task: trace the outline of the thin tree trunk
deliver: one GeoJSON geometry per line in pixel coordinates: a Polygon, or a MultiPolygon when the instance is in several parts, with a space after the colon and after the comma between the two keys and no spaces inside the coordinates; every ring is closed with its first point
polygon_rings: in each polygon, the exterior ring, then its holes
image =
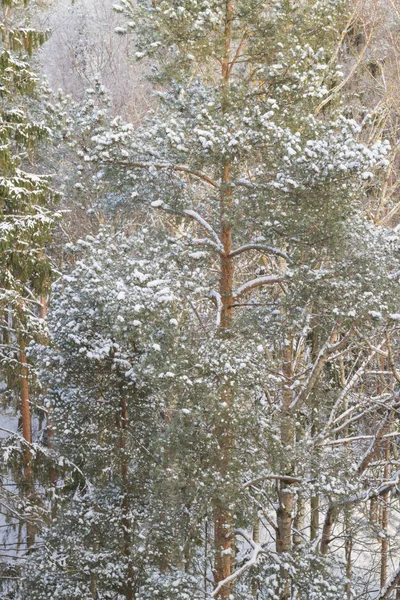
{"type": "Polygon", "coordinates": [[[47,308],[48,304],[47,300],[45,296],[41,296],[40,299],[40,315],[41,319],[45,320],[47,317],[47,308]]]}
{"type": "MultiPolygon", "coordinates": [[[[214,527],[215,549],[216,554],[214,576],[216,585],[231,575],[234,556],[234,540],[232,535],[233,523],[231,512],[226,505],[226,501],[217,498],[214,505],[214,527]]],[[[222,303],[221,323],[219,328],[226,329],[231,327],[232,316],[233,270],[232,260],[228,256],[232,248],[232,231],[224,222],[222,225],[221,238],[224,248],[224,255],[221,260],[221,270],[220,291],[222,303]]],[[[224,481],[229,470],[234,440],[229,420],[227,418],[217,432],[220,449],[219,462],[220,478],[224,481]]],[[[233,392],[228,383],[222,392],[221,399],[229,412],[232,408],[233,392]]],[[[218,595],[221,600],[228,600],[232,592],[231,586],[225,586],[218,595]]],[[[225,166],[224,173],[225,186],[229,186],[229,168],[225,166]]],[[[230,203],[230,192],[227,188],[226,193],[228,208],[230,203]]],[[[226,206],[226,202],[221,202],[222,206],[226,206]]]]}
{"type": "MultiPolygon", "coordinates": [[[[320,506],[319,508],[320,501],[319,496],[311,496],[310,501],[310,539],[311,541],[315,540],[318,536],[319,530],[319,518],[320,506]]],[[[319,351],[320,351],[319,344],[319,337],[320,339],[318,328],[315,328],[312,333],[312,349],[311,354],[312,362],[315,364],[318,359],[319,351]]],[[[311,426],[311,433],[313,440],[318,434],[317,423],[313,419],[311,426]]],[[[313,460],[318,460],[317,455],[313,460]]]]}
{"type": "MultiPolygon", "coordinates": [[[[2,341],[5,346],[9,346],[10,342],[10,332],[12,319],[11,314],[12,314],[9,308],[5,306],[4,311],[2,317],[3,321],[2,334],[2,341]]],[[[12,379],[13,378],[11,369],[7,369],[6,373],[7,383],[7,387],[11,388],[13,384],[12,379]]]]}
{"type": "Polygon", "coordinates": [[[295,547],[300,546],[304,540],[302,534],[304,530],[305,526],[305,519],[306,507],[304,498],[302,494],[298,494],[297,498],[296,507],[296,515],[294,521],[294,527],[295,531],[293,535],[293,543],[295,547]]]}
{"type": "Polygon", "coordinates": [[[328,508],[323,526],[320,549],[322,555],[326,555],[328,552],[328,547],[331,541],[333,529],[335,522],[337,512],[337,508],[333,503],[328,508]]]}
{"type": "Polygon", "coordinates": [[[353,542],[350,530],[349,523],[349,518],[346,516],[345,531],[346,536],[345,543],[346,572],[347,583],[346,584],[346,596],[347,600],[351,600],[352,596],[351,590],[352,568],[352,552],[353,542]]]}
{"type": "MultiPolygon", "coordinates": [[[[278,500],[279,504],[277,512],[277,532],[276,547],[278,553],[291,553],[292,549],[292,534],[294,502],[295,498],[292,486],[286,482],[280,481],[278,485],[278,500]]],[[[282,448],[284,448],[290,453],[293,449],[295,437],[295,433],[290,408],[292,400],[292,391],[287,387],[283,389],[280,434],[282,448]]],[[[283,372],[288,382],[292,377],[292,351],[290,346],[283,352],[283,372]]],[[[286,569],[281,568],[281,576],[283,584],[281,595],[281,600],[288,600],[291,594],[290,587],[290,576],[286,569]]],[[[294,465],[291,463],[289,466],[287,475],[293,475],[294,465]]]]}
{"type": "MultiPolygon", "coordinates": [[[[388,573],[388,564],[389,542],[388,536],[389,514],[389,510],[390,490],[382,495],[382,506],[381,525],[381,529],[384,535],[381,542],[381,563],[380,584],[382,589],[386,585],[388,573]]],[[[384,469],[384,478],[386,481],[389,477],[390,441],[385,439],[384,446],[385,457],[386,463],[384,469]]]]}
{"type": "Polygon", "coordinates": [[[16,550],[16,554],[19,555],[21,550],[22,540],[22,536],[23,522],[21,521],[19,521],[17,529],[17,537],[16,550]]]}
{"type": "MultiPolygon", "coordinates": [[[[98,589],[98,579],[96,574],[92,572],[90,574],[90,580],[89,589],[93,600],[96,600],[98,597],[97,591],[98,589]]],[[[98,546],[99,546],[98,542],[95,542],[94,547],[94,552],[98,552],[98,546]]]]}
{"type": "MultiPolygon", "coordinates": [[[[260,520],[258,516],[259,515],[257,515],[254,521],[253,528],[253,538],[254,542],[259,543],[260,541],[260,520]]],[[[252,589],[253,599],[257,600],[260,587],[259,581],[257,579],[257,578],[253,578],[252,583],[252,589]]]]}
{"type": "MultiPolygon", "coordinates": [[[[32,435],[31,431],[32,427],[31,420],[29,385],[29,373],[26,354],[26,344],[24,340],[20,340],[20,347],[19,357],[20,365],[20,406],[22,426],[22,435],[26,443],[23,454],[23,472],[25,488],[25,495],[33,500],[34,490],[32,464],[32,456],[30,446],[32,442],[32,435]]],[[[28,549],[34,544],[36,529],[28,519],[26,522],[26,543],[28,549]]]]}
{"type": "MultiPolygon", "coordinates": [[[[31,417],[29,399],[29,382],[28,377],[29,375],[26,354],[26,344],[22,341],[20,344],[20,353],[19,357],[20,361],[20,374],[21,396],[21,409],[22,431],[24,440],[30,445],[32,441],[31,432],[31,417]]],[[[31,457],[31,452],[29,446],[27,446],[24,455],[24,460],[25,472],[29,478],[31,469],[30,465],[31,457]]]]}
{"type": "Polygon", "coordinates": [[[310,540],[314,540],[317,538],[319,530],[319,496],[312,496],[310,500],[311,517],[310,518],[310,540]]]}
{"type": "MultiPolygon", "coordinates": [[[[296,513],[294,519],[293,545],[296,550],[304,541],[305,520],[306,514],[306,504],[304,495],[300,492],[297,492],[296,503],[296,513]]],[[[304,429],[297,426],[296,429],[296,442],[301,442],[304,438],[304,429]]]]}
{"type": "Polygon", "coordinates": [[[203,584],[205,600],[207,600],[208,596],[208,514],[205,518],[204,531],[204,565],[203,580],[203,584]]]}
{"type": "Polygon", "coordinates": [[[120,453],[121,465],[120,470],[121,474],[123,497],[122,506],[123,548],[123,553],[127,560],[128,566],[127,571],[127,575],[124,588],[124,595],[127,600],[134,600],[134,574],[131,553],[131,522],[129,517],[130,507],[128,487],[129,459],[127,453],[127,441],[126,439],[129,420],[128,408],[126,398],[121,389],[120,414],[119,424],[120,430],[120,453]]]}
{"type": "Polygon", "coordinates": [[[371,498],[370,503],[370,507],[369,516],[370,524],[374,526],[375,527],[377,526],[378,518],[378,501],[376,496],[375,496],[371,498]]]}
{"type": "MultiPolygon", "coordinates": [[[[386,585],[388,574],[388,562],[389,542],[388,538],[389,512],[389,508],[390,490],[382,495],[381,501],[382,505],[381,519],[380,528],[383,533],[383,537],[381,541],[381,560],[380,581],[381,589],[386,585]]],[[[390,448],[390,442],[386,438],[381,447],[383,450],[385,461],[383,476],[385,481],[389,478],[390,468],[389,470],[390,448]]],[[[387,421],[389,422],[383,424],[380,434],[383,436],[390,428],[391,415],[387,414],[387,421]]],[[[378,381],[377,391],[378,395],[382,393],[385,387],[385,381],[382,375],[378,381]]],[[[380,369],[385,370],[386,362],[383,357],[379,357],[378,362],[380,369]]],[[[389,347],[389,355],[390,353],[390,345],[389,347]]]]}
{"type": "MultiPolygon", "coordinates": [[[[46,435],[47,447],[52,448],[53,444],[54,430],[53,425],[51,419],[51,406],[48,406],[46,412],[46,435]]],[[[41,319],[46,320],[47,318],[47,314],[48,302],[45,296],[41,296],[40,301],[40,315],[41,319]]],[[[55,489],[57,481],[57,471],[53,463],[49,470],[49,480],[55,489]]],[[[57,510],[56,502],[52,502],[52,515],[53,519],[56,518],[57,510]]],[[[45,345],[48,345],[48,339],[44,339],[40,342],[45,345]]]]}

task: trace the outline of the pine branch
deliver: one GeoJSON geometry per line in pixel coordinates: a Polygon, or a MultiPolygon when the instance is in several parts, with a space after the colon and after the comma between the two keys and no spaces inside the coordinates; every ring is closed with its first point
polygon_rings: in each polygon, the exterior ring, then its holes
{"type": "Polygon", "coordinates": [[[243,294],[247,293],[253,289],[259,287],[266,285],[269,285],[277,283],[281,283],[285,281],[285,278],[281,276],[269,275],[271,276],[264,276],[247,282],[238,288],[234,294],[233,293],[233,298],[236,300],[240,298],[243,294]]]}
{"type": "Polygon", "coordinates": [[[263,246],[262,244],[247,244],[236,249],[232,251],[229,255],[229,257],[233,258],[247,251],[253,250],[257,250],[262,252],[279,256],[285,259],[288,263],[293,263],[293,262],[288,255],[279,249],[267,246],[263,246]]]}
{"type": "Polygon", "coordinates": [[[267,479],[273,480],[282,481],[289,484],[298,483],[302,483],[302,478],[284,475],[264,474],[252,480],[250,480],[243,485],[244,490],[245,489],[254,485],[264,480],[269,480],[267,479]]]}
{"type": "Polygon", "coordinates": [[[219,189],[219,184],[209,177],[200,171],[194,170],[185,165],[175,165],[168,163],[146,162],[134,162],[112,159],[101,161],[108,164],[116,164],[120,166],[124,166],[130,168],[134,168],[149,169],[153,168],[159,170],[167,170],[184,173],[195,177],[213,187],[219,189]]]}
{"type": "Polygon", "coordinates": [[[235,571],[229,576],[220,582],[214,590],[211,595],[212,598],[216,598],[219,594],[222,589],[233,581],[234,581],[253,566],[257,564],[258,558],[260,554],[271,555],[261,545],[255,542],[248,536],[246,532],[241,529],[234,530],[234,535],[239,535],[244,538],[251,547],[253,551],[251,556],[248,561],[237,570],[235,571]]]}
{"type": "Polygon", "coordinates": [[[222,253],[223,246],[217,234],[210,224],[194,210],[188,209],[180,211],[171,207],[167,204],[161,201],[155,201],[150,205],[154,208],[159,208],[167,212],[181,216],[186,216],[191,218],[196,221],[213,237],[215,241],[207,240],[209,244],[210,244],[221,253],[222,253]]]}
{"type": "Polygon", "coordinates": [[[217,329],[220,325],[221,321],[221,315],[223,307],[221,296],[219,293],[214,290],[210,292],[210,298],[214,300],[217,307],[217,314],[216,325],[217,329]]]}

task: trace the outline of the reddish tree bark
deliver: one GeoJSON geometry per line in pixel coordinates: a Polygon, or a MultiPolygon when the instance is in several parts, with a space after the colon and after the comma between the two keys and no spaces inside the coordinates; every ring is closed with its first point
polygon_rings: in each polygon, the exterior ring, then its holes
{"type": "MultiPolygon", "coordinates": [[[[26,354],[26,343],[21,339],[19,356],[20,364],[20,406],[22,426],[22,434],[26,444],[23,455],[23,473],[26,492],[26,496],[33,496],[34,490],[32,464],[32,456],[30,446],[32,442],[30,401],[29,378],[29,372],[26,354]]],[[[28,520],[26,522],[26,544],[29,549],[32,546],[35,540],[36,527],[28,520]]]]}
{"type": "MultiPolygon", "coordinates": [[[[232,328],[232,317],[234,266],[231,255],[232,249],[232,226],[230,220],[230,215],[232,200],[231,177],[231,167],[228,160],[224,165],[221,173],[220,204],[220,237],[223,248],[220,267],[220,288],[221,304],[220,327],[222,331],[232,328]]],[[[220,498],[216,498],[214,504],[214,534],[215,554],[214,577],[216,586],[231,574],[234,557],[233,521],[232,516],[222,493],[220,498]]],[[[222,114],[226,112],[228,105],[228,92],[230,73],[230,53],[232,37],[232,22],[234,14],[234,7],[233,0],[226,0],[226,5],[224,35],[224,47],[221,76],[222,82],[222,96],[221,100],[222,114]]],[[[234,439],[228,418],[219,429],[217,433],[220,450],[218,470],[223,483],[230,467],[234,439]]],[[[221,399],[229,412],[232,408],[233,393],[228,383],[223,390],[221,399]]],[[[234,594],[233,585],[223,586],[217,597],[221,600],[227,600],[234,594]]]]}

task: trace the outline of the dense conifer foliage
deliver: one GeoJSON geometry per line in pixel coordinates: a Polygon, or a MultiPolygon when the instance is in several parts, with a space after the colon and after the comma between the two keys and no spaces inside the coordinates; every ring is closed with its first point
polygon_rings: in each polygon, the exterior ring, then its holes
{"type": "Polygon", "coordinates": [[[46,40],[46,34],[26,27],[27,3],[3,1],[1,5],[0,102],[1,173],[0,178],[0,309],[1,328],[0,363],[5,407],[10,411],[17,409],[19,414],[20,433],[3,430],[11,436],[5,441],[4,468],[2,463],[2,513],[15,536],[5,533],[6,545],[13,555],[15,546],[29,548],[34,542],[37,529],[37,519],[42,519],[41,508],[37,506],[32,463],[35,451],[32,445],[32,394],[35,379],[27,358],[27,346],[34,340],[43,339],[45,335],[44,308],[50,284],[51,262],[48,252],[52,229],[57,216],[54,210],[55,195],[50,186],[50,178],[39,173],[35,167],[35,150],[51,133],[42,116],[39,83],[28,62],[30,55],[46,40]],[[12,541],[16,535],[18,542],[12,541]]]}

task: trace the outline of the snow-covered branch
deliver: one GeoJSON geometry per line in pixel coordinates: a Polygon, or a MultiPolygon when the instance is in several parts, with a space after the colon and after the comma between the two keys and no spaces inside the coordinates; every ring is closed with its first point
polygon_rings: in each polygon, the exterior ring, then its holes
{"type": "Polygon", "coordinates": [[[284,258],[287,262],[291,263],[293,262],[287,254],[280,250],[276,248],[262,245],[263,244],[247,244],[236,249],[232,251],[229,255],[229,257],[233,258],[247,251],[254,250],[260,251],[267,254],[272,254],[284,258]]]}
{"type": "Polygon", "coordinates": [[[311,392],[318,379],[323,368],[331,354],[343,348],[347,343],[351,332],[349,331],[342,339],[335,343],[334,340],[338,332],[338,326],[336,325],[333,330],[328,341],[324,344],[319,353],[311,371],[302,389],[294,399],[289,408],[292,410],[306,399],[311,392]]]}
{"type": "Polygon", "coordinates": [[[168,170],[176,172],[180,172],[197,178],[202,181],[217,189],[219,188],[219,184],[205,174],[199,171],[192,169],[186,165],[175,165],[163,162],[158,163],[153,161],[133,162],[114,159],[110,160],[105,160],[102,162],[115,164],[129,168],[150,169],[152,168],[158,170],[168,170]]]}
{"type": "MultiPolygon", "coordinates": [[[[353,436],[325,442],[322,446],[333,446],[366,440],[376,440],[376,436],[372,435],[356,435],[358,436],[353,436]]],[[[381,436],[381,439],[384,439],[392,437],[399,437],[400,432],[396,431],[397,432],[392,432],[381,436]]]]}
{"type": "Polygon", "coordinates": [[[344,400],[350,391],[359,380],[364,373],[366,368],[372,359],[376,354],[383,346],[385,342],[381,342],[377,348],[370,353],[360,366],[356,372],[347,383],[343,389],[333,407],[329,418],[324,430],[321,435],[322,438],[329,430],[335,418],[336,411],[342,404],[344,400]]]}
{"type": "Polygon", "coordinates": [[[281,283],[285,280],[282,276],[272,275],[268,275],[270,276],[265,276],[257,278],[247,282],[238,288],[233,295],[234,300],[239,298],[239,297],[255,288],[260,287],[265,285],[269,285],[277,283],[281,283]]]}
{"type": "Polygon", "coordinates": [[[215,301],[217,308],[217,314],[216,325],[217,329],[220,326],[222,309],[223,308],[221,296],[219,293],[214,290],[210,292],[210,298],[215,300],[215,301]]]}
{"type": "Polygon", "coordinates": [[[183,213],[188,216],[195,220],[200,224],[204,227],[203,228],[207,230],[214,239],[216,244],[217,244],[218,248],[222,248],[222,244],[216,232],[215,231],[208,222],[195,211],[193,210],[184,210],[183,213]]]}
{"type": "Polygon", "coordinates": [[[389,597],[390,594],[394,589],[400,582],[400,565],[392,574],[390,578],[386,584],[381,590],[378,597],[378,600],[383,600],[389,597]]]}
{"type": "Polygon", "coordinates": [[[258,556],[261,554],[267,554],[266,550],[264,550],[262,546],[250,538],[249,537],[246,532],[241,529],[237,529],[234,533],[243,537],[246,541],[251,547],[253,551],[249,559],[241,567],[226,578],[218,583],[211,595],[212,598],[216,598],[224,587],[239,577],[245,572],[253,566],[257,564],[258,556]]]}
{"type": "Polygon", "coordinates": [[[264,474],[254,479],[247,481],[243,486],[243,488],[247,488],[252,486],[264,480],[276,480],[285,482],[290,484],[295,483],[302,483],[302,478],[284,475],[264,474]]]}
{"type": "Polygon", "coordinates": [[[379,443],[384,436],[385,431],[387,428],[388,422],[392,413],[393,409],[393,404],[396,402],[393,402],[386,412],[379,426],[373,439],[364,455],[361,459],[359,463],[357,471],[361,474],[367,469],[369,465],[375,454],[376,448],[379,443]]]}
{"type": "Polygon", "coordinates": [[[390,479],[383,481],[379,486],[375,488],[371,488],[360,493],[345,498],[331,504],[331,506],[337,508],[341,506],[345,506],[351,504],[356,504],[360,502],[364,502],[373,498],[378,498],[383,496],[393,489],[398,487],[400,480],[400,470],[397,470],[390,479]]]}
{"type": "MultiPolygon", "coordinates": [[[[197,222],[212,236],[214,240],[208,240],[206,241],[221,253],[223,246],[217,234],[210,224],[200,215],[195,210],[187,209],[180,211],[173,208],[167,204],[161,201],[155,201],[150,205],[154,208],[158,208],[176,215],[189,217],[197,222]]],[[[204,243],[204,240],[201,241],[204,243]]]]}

